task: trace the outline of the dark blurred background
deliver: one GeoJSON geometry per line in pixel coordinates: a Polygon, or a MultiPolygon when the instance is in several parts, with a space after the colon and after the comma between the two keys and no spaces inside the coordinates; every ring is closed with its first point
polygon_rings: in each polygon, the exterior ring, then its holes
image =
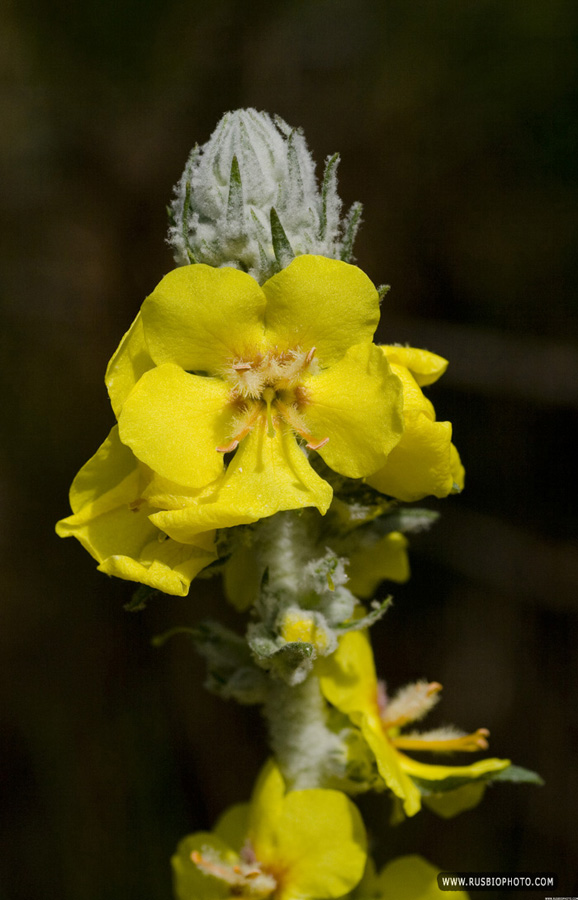
{"type": "Polygon", "coordinates": [[[429,391],[441,419],[451,419],[468,474],[465,494],[439,504],[444,516],[433,532],[413,538],[411,583],[395,590],[396,606],[373,632],[382,671],[393,688],[417,676],[440,680],[446,687],[437,721],[492,729],[492,752],[542,773],[546,787],[496,786],[477,810],[445,823],[426,813],[392,831],[385,798],[363,800],[379,860],[416,850],[448,870],[555,871],[562,896],[578,892],[575,877],[578,598],[577,513],[574,499],[578,357],[570,233],[575,221],[575,174],[578,6],[573,0],[416,0],[285,0],[266,2],[175,0],[5,0],[0,9],[1,303],[3,441],[0,458],[1,622],[0,899],[5,900],[170,900],[169,856],[181,835],[210,825],[227,804],[245,799],[266,751],[260,716],[205,694],[203,667],[182,637],[156,651],[149,642],[160,631],[210,615],[229,616],[217,584],[200,582],[186,599],[159,599],[141,613],[124,612],[133,587],[103,577],[77,543],[54,537],[53,522],[68,513],[67,492],[72,476],[99,445],[113,422],[103,383],[104,367],[143,299],[173,264],[165,243],[165,205],[193,143],[206,141],[223,111],[246,105],[268,110],[303,128],[320,167],[328,153],[341,151],[340,189],[345,202],[363,201],[365,223],[357,244],[358,262],[376,282],[389,282],[379,339],[425,346],[452,360],[446,377],[429,391]]]}

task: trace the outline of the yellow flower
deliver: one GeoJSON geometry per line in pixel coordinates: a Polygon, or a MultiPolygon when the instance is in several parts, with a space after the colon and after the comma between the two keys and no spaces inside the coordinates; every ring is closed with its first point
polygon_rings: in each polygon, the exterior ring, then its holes
{"type": "Polygon", "coordinates": [[[408,855],[393,860],[386,864],[378,874],[371,860],[369,860],[363,879],[351,895],[351,900],[441,900],[448,895],[455,900],[468,900],[468,894],[462,890],[450,891],[443,891],[438,887],[437,876],[440,869],[417,855],[408,855]]]}
{"type": "Polygon", "coordinates": [[[109,574],[144,582],[169,593],[185,594],[194,575],[215,558],[213,539],[215,529],[251,523],[282,510],[315,507],[324,515],[333,497],[330,485],[314,471],[300,445],[319,453],[330,467],[346,477],[362,478],[381,468],[403,432],[401,386],[382,351],[371,342],[379,316],[378,294],[367,276],[354,266],[324,257],[300,256],[261,287],[251,276],[236,269],[194,264],[170,272],[147,300],[110,362],[106,379],[118,426],[76,478],[71,490],[72,515],[58,523],[58,534],[76,536],[109,574]]]}
{"type": "Polygon", "coordinates": [[[98,569],[107,574],[139,582],[169,594],[184,595],[188,592],[191,580],[206,566],[215,560],[214,532],[199,534],[192,543],[183,544],[171,539],[152,524],[149,517],[155,510],[142,496],[147,474],[138,464],[131,451],[120,442],[116,426],[97,452],[77,474],[70,491],[70,503],[74,514],[58,522],[56,529],[60,537],[75,536],[99,564],[98,569]]]}
{"type": "Polygon", "coordinates": [[[341,897],[352,889],[361,879],[366,861],[366,838],[361,816],[352,802],[342,792],[320,789],[287,792],[278,767],[269,762],[257,782],[251,803],[233,807],[220,819],[213,833],[197,833],[182,840],[172,861],[175,879],[175,889],[177,900],[224,900],[237,897],[259,900],[309,900],[341,897]]]}
{"type": "Polygon", "coordinates": [[[332,469],[354,479],[379,471],[402,434],[401,387],[383,353],[371,341],[379,316],[378,296],[372,283],[357,267],[323,257],[300,256],[261,287],[251,276],[232,268],[215,269],[204,265],[183,266],[169,273],[143,305],[140,315],[109,366],[108,383],[112,402],[118,417],[120,440],[155,473],[158,488],[148,499],[164,509],[152,521],[176,540],[185,542],[201,531],[251,522],[281,510],[316,506],[324,514],[332,498],[331,488],[310,466],[297,441],[318,452],[332,469]],[[225,470],[223,457],[235,453],[225,470]]]}
{"type": "Polygon", "coordinates": [[[489,732],[481,728],[472,734],[463,734],[454,729],[441,729],[425,734],[402,734],[401,730],[404,726],[421,718],[435,705],[441,684],[420,682],[404,688],[388,703],[383,688],[377,680],[371,647],[366,632],[358,631],[345,634],[340,640],[338,649],[332,656],[317,662],[321,688],[327,700],[348,716],[360,730],[375,759],[380,776],[387,786],[402,803],[406,814],[411,817],[421,809],[421,789],[432,794],[441,793],[450,786],[456,789],[507,768],[510,760],[486,759],[467,766],[453,766],[425,764],[406,755],[403,750],[445,753],[486,749],[489,732]]]}
{"type": "Polygon", "coordinates": [[[433,405],[424,395],[421,388],[435,382],[447,368],[447,361],[430,352],[409,347],[391,346],[382,346],[381,349],[403,386],[403,402],[404,432],[402,438],[390,454],[384,467],[367,479],[368,483],[383,493],[401,500],[412,502],[429,495],[440,498],[463,489],[464,481],[464,470],[457,451],[451,441],[452,433],[451,422],[436,422],[433,405]]]}

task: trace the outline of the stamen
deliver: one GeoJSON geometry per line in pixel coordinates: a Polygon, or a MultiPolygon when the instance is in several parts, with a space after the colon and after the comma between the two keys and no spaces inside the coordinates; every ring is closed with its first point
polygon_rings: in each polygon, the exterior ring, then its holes
{"type": "Polygon", "coordinates": [[[316,451],[320,449],[328,443],[330,437],[327,437],[316,443],[309,442],[306,446],[309,449],[316,451]]]}
{"type": "Polygon", "coordinates": [[[425,716],[438,701],[438,695],[442,688],[441,684],[435,682],[429,683],[422,681],[401,688],[387,706],[382,716],[383,725],[387,728],[400,727],[410,722],[419,720],[425,716]]]}
{"type": "Polygon", "coordinates": [[[246,371],[252,369],[253,365],[251,362],[240,362],[232,365],[232,368],[237,371],[246,371]]]}
{"type": "Polygon", "coordinates": [[[234,434],[230,443],[224,446],[219,446],[216,448],[217,452],[228,453],[236,449],[243,438],[247,436],[252,429],[259,415],[261,408],[259,404],[255,404],[252,409],[247,410],[240,420],[240,429],[234,434]]]}
{"type": "Polygon", "coordinates": [[[223,864],[217,863],[208,858],[208,854],[203,855],[194,849],[191,854],[191,861],[205,874],[212,875],[220,880],[232,885],[239,884],[241,876],[234,871],[233,867],[223,864]]]}
{"type": "Polygon", "coordinates": [[[239,440],[235,439],[225,446],[219,446],[216,448],[217,452],[225,454],[233,451],[237,448],[239,444],[239,440]]]}
{"type": "Polygon", "coordinates": [[[230,886],[231,895],[242,897],[251,897],[255,900],[264,900],[271,897],[277,887],[277,881],[270,873],[263,871],[259,863],[246,863],[241,856],[240,862],[230,864],[222,861],[218,851],[209,846],[203,846],[201,854],[196,850],[192,851],[190,857],[192,861],[203,874],[212,876],[230,886]]]}
{"type": "Polygon", "coordinates": [[[282,417],[292,429],[298,433],[307,443],[306,445],[308,449],[317,450],[324,446],[329,440],[329,436],[318,441],[306,430],[305,425],[301,417],[295,408],[288,406],[277,398],[276,403],[278,409],[282,417]]]}
{"type": "Polygon", "coordinates": [[[391,739],[392,743],[398,748],[406,750],[421,750],[431,752],[452,752],[456,751],[473,752],[488,749],[489,729],[481,728],[474,733],[446,738],[442,737],[436,738],[440,731],[428,734],[401,736],[391,739]]]}

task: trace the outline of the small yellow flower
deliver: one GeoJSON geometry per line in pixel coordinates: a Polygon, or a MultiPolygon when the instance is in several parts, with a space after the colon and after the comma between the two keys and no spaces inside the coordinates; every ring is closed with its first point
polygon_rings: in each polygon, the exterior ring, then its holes
{"type": "Polygon", "coordinates": [[[404,501],[412,502],[429,495],[440,498],[462,490],[464,485],[464,470],[457,451],[451,441],[452,433],[451,423],[436,421],[434,407],[420,389],[434,382],[445,372],[447,361],[430,352],[409,347],[391,346],[382,346],[381,349],[403,386],[404,433],[400,441],[390,454],[384,467],[367,479],[368,483],[383,493],[404,501]]]}
{"type": "Polygon", "coordinates": [[[312,644],[320,655],[324,655],[327,651],[330,641],[330,636],[326,628],[321,627],[318,619],[313,612],[294,607],[285,611],[279,626],[279,633],[285,642],[306,642],[312,644]]]}
{"type": "Polygon", "coordinates": [[[468,894],[462,890],[450,891],[441,891],[438,886],[437,875],[440,869],[417,855],[408,855],[390,861],[377,873],[371,860],[369,860],[363,879],[350,896],[352,900],[443,900],[444,897],[456,900],[468,900],[468,894]]]}
{"type": "Polygon", "coordinates": [[[220,819],[213,833],[197,833],[182,840],[173,859],[176,897],[180,900],[223,900],[238,897],[259,900],[310,900],[342,897],[361,880],[366,861],[366,837],[360,814],[345,794],[332,790],[316,789],[287,792],[279,769],[271,762],[266,765],[257,783],[250,803],[233,807],[220,819]]]}
{"type": "Polygon", "coordinates": [[[375,759],[380,776],[393,794],[401,800],[406,814],[411,817],[421,809],[421,796],[418,785],[428,785],[434,795],[437,786],[455,779],[455,787],[485,778],[491,773],[506,769],[510,764],[510,760],[486,759],[467,766],[432,765],[420,762],[406,755],[405,750],[445,753],[486,749],[489,732],[485,729],[479,729],[472,734],[463,734],[454,729],[441,729],[423,734],[402,734],[401,729],[408,724],[422,718],[436,703],[441,686],[437,683],[419,682],[402,689],[389,703],[376,675],[372,651],[367,634],[362,631],[346,633],[340,640],[338,649],[333,655],[317,662],[321,688],[327,700],[348,716],[360,730],[375,759]]]}

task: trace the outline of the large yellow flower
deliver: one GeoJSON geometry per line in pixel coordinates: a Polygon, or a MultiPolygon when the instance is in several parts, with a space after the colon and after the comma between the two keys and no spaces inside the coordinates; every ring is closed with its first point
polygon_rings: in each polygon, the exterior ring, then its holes
{"type": "Polygon", "coordinates": [[[175,889],[177,900],[225,900],[236,897],[260,900],[310,900],[342,897],[360,881],[366,861],[366,841],[365,830],[358,810],[345,794],[334,790],[315,789],[287,792],[281,775],[274,763],[268,763],[258,781],[250,803],[233,807],[220,819],[213,833],[197,833],[182,840],[172,861],[175,878],[175,889]]]}
{"type": "Polygon", "coordinates": [[[168,274],[144,304],[133,329],[111,362],[108,373],[109,391],[118,416],[120,440],[163,482],[151,501],[169,510],[154,517],[155,524],[177,540],[187,541],[201,530],[250,522],[284,509],[315,506],[324,514],[331,500],[332,490],[312,469],[297,442],[318,453],[333,470],[352,478],[361,478],[379,470],[402,435],[401,386],[383,354],[371,341],[379,316],[378,294],[369,279],[356,267],[323,257],[300,256],[261,287],[251,276],[232,268],[215,269],[204,265],[185,266],[168,274]],[[223,457],[235,453],[225,470],[223,457]]]}
{"type": "MultiPolygon", "coordinates": [[[[317,662],[321,688],[327,700],[348,716],[360,730],[375,759],[379,773],[386,785],[402,803],[406,815],[413,816],[421,807],[421,788],[434,795],[450,786],[457,792],[460,787],[479,781],[480,790],[475,796],[476,801],[480,799],[485,778],[510,767],[510,760],[484,759],[467,766],[452,766],[422,763],[406,755],[403,750],[448,753],[456,751],[471,752],[487,748],[488,730],[480,729],[471,734],[463,734],[454,729],[441,729],[425,734],[403,734],[401,728],[423,717],[434,704],[441,686],[437,683],[418,682],[403,689],[388,703],[377,679],[371,646],[365,631],[346,633],[340,640],[338,650],[332,655],[317,662]]],[[[461,810],[456,806],[453,814],[461,810]]]]}
{"type": "Polygon", "coordinates": [[[146,302],[109,364],[106,381],[119,426],[79,474],[71,489],[72,515],[58,524],[59,535],[76,535],[108,573],[148,583],[170,593],[186,593],[192,576],[215,557],[211,544],[214,529],[254,522],[282,510],[315,507],[324,515],[332,499],[332,488],[313,470],[301,445],[319,453],[334,471],[352,478],[362,478],[381,469],[403,433],[401,383],[372,337],[379,318],[379,299],[373,284],[359,268],[324,257],[300,256],[261,287],[251,276],[236,269],[195,265],[180,267],[167,275],[146,302]],[[159,579],[159,548],[168,536],[172,540],[162,552],[163,578],[159,579]],[[176,576],[165,578],[174,557],[176,576]]]}

